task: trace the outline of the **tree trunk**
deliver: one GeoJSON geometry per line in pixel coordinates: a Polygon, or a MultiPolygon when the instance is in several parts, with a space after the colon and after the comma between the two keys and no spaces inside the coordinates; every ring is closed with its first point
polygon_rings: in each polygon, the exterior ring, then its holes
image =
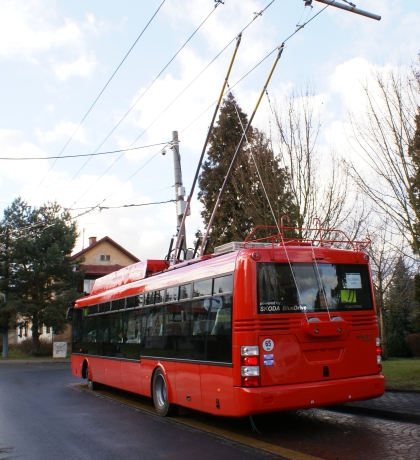
{"type": "Polygon", "coordinates": [[[2,354],[3,358],[7,358],[8,356],[8,331],[7,329],[3,331],[3,349],[2,354]]]}
{"type": "Polygon", "coordinates": [[[36,313],[33,315],[32,322],[32,334],[33,348],[36,354],[40,352],[39,329],[39,323],[37,314],[36,313]]]}

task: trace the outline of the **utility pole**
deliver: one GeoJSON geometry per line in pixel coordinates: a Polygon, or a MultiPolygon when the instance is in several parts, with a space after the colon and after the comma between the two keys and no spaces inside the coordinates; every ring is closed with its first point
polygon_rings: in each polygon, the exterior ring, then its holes
{"type": "MultiPolygon", "coordinates": [[[[185,223],[182,225],[184,211],[186,206],[185,198],[185,187],[183,187],[181,164],[181,159],[179,149],[178,131],[172,131],[172,147],[174,163],[175,194],[177,221],[177,231],[178,239],[183,241],[179,247],[178,251],[183,250],[186,257],[186,240],[185,223]]],[[[173,259],[174,264],[178,258],[178,254],[175,253],[173,259]]]]}

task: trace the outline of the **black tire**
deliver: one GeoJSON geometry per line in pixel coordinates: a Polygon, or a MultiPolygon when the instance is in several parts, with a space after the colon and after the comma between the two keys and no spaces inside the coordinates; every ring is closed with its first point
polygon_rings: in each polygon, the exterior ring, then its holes
{"type": "Polygon", "coordinates": [[[86,370],[86,377],[89,390],[93,391],[98,389],[98,384],[95,382],[91,380],[90,381],[89,374],[89,367],[87,367],[86,370]]]}
{"type": "Polygon", "coordinates": [[[165,376],[161,369],[157,369],[153,375],[152,388],[152,393],[154,405],[159,416],[165,417],[166,416],[176,415],[178,409],[176,405],[170,403],[168,399],[167,392],[167,384],[165,376]]]}

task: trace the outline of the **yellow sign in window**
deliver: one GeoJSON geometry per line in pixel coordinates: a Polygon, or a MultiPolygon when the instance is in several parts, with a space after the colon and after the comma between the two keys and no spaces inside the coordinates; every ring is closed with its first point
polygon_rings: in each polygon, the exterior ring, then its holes
{"type": "Polygon", "coordinates": [[[341,303],[356,303],[356,290],[341,290],[340,293],[340,297],[341,303]]]}

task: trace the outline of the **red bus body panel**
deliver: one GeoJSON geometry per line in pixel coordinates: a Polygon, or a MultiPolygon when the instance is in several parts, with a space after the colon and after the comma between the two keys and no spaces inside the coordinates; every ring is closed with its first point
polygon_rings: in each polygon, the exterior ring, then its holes
{"type": "Polygon", "coordinates": [[[254,388],[234,388],[236,412],[235,416],[242,416],[254,414],[287,410],[292,410],[325,406],[366,399],[375,398],[383,395],[384,391],[384,377],[381,375],[375,375],[350,379],[336,380],[279,386],[254,388]]]}
{"type": "MultiPolygon", "coordinates": [[[[246,249],[201,261],[193,261],[148,278],[116,285],[117,275],[113,274],[108,287],[105,278],[93,295],[78,300],[76,308],[159,289],[234,272],[232,331],[232,364],[175,361],[173,359],[142,357],[140,361],[72,354],[72,374],[83,378],[83,366],[89,365],[90,377],[94,381],[151,397],[151,385],[154,372],[159,366],[166,375],[168,386],[168,397],[171,403],[218,415],[241,416],[260,413],[322,406],[378,397],[385,392],[384,378],[378,370],[376,340],[378,333],[376,310],[338,312],[339,320],[332,321],[329,313],[316,313],[319,323],[309,323],[303,313],[257,314],[257,263],[264,262],[287,263],[287,261],[311,263],[348,264],[368,265],[367,257],[362,252],[303,246],[289,246],[258,249],[246,249]],[[242,387],[241,370],[241,346],[259,346],[260,387],[242,387]],[[273,342],[273,365],[265,367],[263,343],[267,338],[273,342]]],[[[127,270],[119,278],[129,280],[131,276],[127,270]]],[[[372,284],[370,288],[373,305],[374,301],[372,284]]],[[[137,266],[135,270],[144,270],[144,266],[137,266]]]]}

